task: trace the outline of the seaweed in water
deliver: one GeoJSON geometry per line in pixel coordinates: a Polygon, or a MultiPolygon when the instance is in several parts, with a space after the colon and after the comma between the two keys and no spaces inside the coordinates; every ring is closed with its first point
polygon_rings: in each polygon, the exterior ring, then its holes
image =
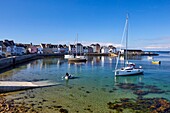
{"type": "Polygon", "coordinates": [[[121,108],[121,110],[124,109],[130,109],[137,112],[137,111],[144,112],[149,112],[158,113],[156,112],[163,113],[169,113],[170,111],[170,101],[169,103],[166,99],[162,98],[148,98],[138,99],[135,101],[130,101],[132,100],[127,98],[123,98],[122,97],[121,102],[111,102],[107,103],[109,108],[110,109],[117,110],[115,111],[120,111],[121,108]]]}

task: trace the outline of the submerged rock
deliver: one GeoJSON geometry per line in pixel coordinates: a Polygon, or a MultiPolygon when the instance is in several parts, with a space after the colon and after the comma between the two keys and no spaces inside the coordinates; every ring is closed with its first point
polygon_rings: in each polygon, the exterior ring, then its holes
{"type": "Polygon", "coordinates": [[[146,95],[150,92],[141,90],[137,90],[133,92],[134,94],[139,95],[146,95]]]}
{"type": "Polygon", "coordinates": [[[26,107],[28,106],[24,103],[18,102],[17,103],[13,100],[8,100],[3,97],[0,96],[0,112],[5,113],[19,113],[32,112],[33,111],[34,112],[38,112],[36,110],[31,107],[26,107]]]}
{"type": "Polygon", "coordinates": [[[169,103],[166,99],[160,98],[148,98],[138,99],[135,101],[129,101],[132,100],[127,98],[123,98],[119,100],[122,102],[111,102],[107,103],[109,109],[111,109],[115,110],[119,112],[120,110],[121,108],[121,110],[126,109],[130,109],[137,112],[137,111],[144,112],[149,112],[153,113],[151,112],[155,113],[159,112],[160,113],[169,113],[170,111],[170,101],[169,103]]]}
{"type": "Polygon", "coordinates": [[[62,113],[68,113],[68,110],[61,108],[59,111],[62,113]]]}

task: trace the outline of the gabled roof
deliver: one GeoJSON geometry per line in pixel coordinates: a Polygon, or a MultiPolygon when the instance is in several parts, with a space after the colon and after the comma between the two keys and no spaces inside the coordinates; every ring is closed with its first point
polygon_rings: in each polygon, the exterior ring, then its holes
{"type": "Polygon", "coordinates": [[[90,46],[95,46],[95,44],[91,44],[90,46]]]}
{"type": "Polygon", "coordinates": [[[41,43],[40,46],[43,48],[45,48],[45,44],[41,43]]]}
{"type": "Polygon", "coordinates": [[[72,44],[68,45],[72,48],[75,48],[75,45],[70,45],[72,44]]]}
{"type": "Polygon", "coordinates": [[[74,45],[78,46],[82,46],[82,44],[81,43],[77,43],[74,45]]]}
{"type": "Polygon", "coordinates": [[[9,46],[14,46],[15,44],[13,40],[4,40],[4,45],[9,46]]]}
{"type": "Polygon", "coordinates": [[[11,41],[7,41],[11,44],[10,45],[14,46],[15,44],[13,40],[9,40],[11,41]]]}
{"type": "Polygon", "coordinates": [[[20,43],[19,43],[14,44],[18,47],[22,47],[26,48],[26,46],[24,44],[20,43]]]}
{"type": "Polygon", "coordinates": [[[100,46],[101,45],[97,43],[96,46],[100,46]]]}
{"type": "Polygon", "coordinates": [[[63,45],[59,44],[58,48],[59,46],[59,48],[63,48],[63,45]]]}
{"type": "Polygon", "coordinates": [[[98,44],[92,44],[89,46],[100,46],[100,44],[96,43],[98,44]]]}
{"type": "Polygon", "coordinates": [[[30,44],[22,44],[27,48],[29,48],[33,45],[30,44]]]}
{"type": "Polygon", "coordinates": [[[107,46],[111,49],[115,49],[117,48],[112,45],[107,46]]]}
{"type": "Polygon", "coordinates": [[[3,44],[7,47],[11,45],[7,42],[3,42],[3,44]]]}

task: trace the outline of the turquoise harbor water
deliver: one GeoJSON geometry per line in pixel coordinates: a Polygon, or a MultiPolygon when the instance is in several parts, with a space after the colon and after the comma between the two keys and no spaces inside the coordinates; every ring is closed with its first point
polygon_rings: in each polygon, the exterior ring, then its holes
{"type": "MultiPolygon", "coordinates": [[[[136,99],[142,96],[144,98],[164,98],[170,101],[170,54],[161,54],[158,56],[154,56],[154,60],[158,60],[162,61],[160,65],[155,65],[151,63],[151,60],[148,60],[146,56],[129,58],[129,62],[130,61],[142,66],[144,70],[144,75],[129,76],[123,77],[115,77],[113,72],[115,67],[116,57],[88,57],[88,61],[85,63],[69,64],[67,60],[60,58],[46,58],[37,60],[21,66],[15,68],[0,74],[0,80],[30,81],[47,80],[54,82],[60,83],[61,85],[54,86],[29,90],[18,92],[13,93],[7,98],[12,98],[18,101],[22,102],[27,103],[27,106],[32,105],[37,111],[47,113],[54,112],[58,113],[61,108],[66,109],[70,112],[73,113],[77,112],[82,113],[87,113],[91,112],[98,113],[117,112],[114,110],[108,108],[108,103],[118,101],[122,98],[127,98],[136,99]],[[71,79],[67,81],[62,79],[66,72],[74,75],[75,79],[71,79]],[[146,91],[152,90],[152,92],[148,92],[145,94],[139,95],[135,94],[135,91],[140,89],[146,91]],[[134,83],[138,88],[134,90],[134,83]],[[124,87],[123,84],[128,84],[128,86],[124,87]]],[[[127,109],[123,112],[134,112],[127,109]]],[[[123,65],[123,58],[121,58],[121,62],[123,65]]]]}

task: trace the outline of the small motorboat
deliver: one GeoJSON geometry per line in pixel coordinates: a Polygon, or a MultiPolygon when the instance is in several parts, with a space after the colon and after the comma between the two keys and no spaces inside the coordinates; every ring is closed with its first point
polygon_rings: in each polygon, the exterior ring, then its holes
{"type": "Polygon", "coordinates": [[[154,61],[153,59],[152,64],[161,64],[161,61],[154,61]]]}

